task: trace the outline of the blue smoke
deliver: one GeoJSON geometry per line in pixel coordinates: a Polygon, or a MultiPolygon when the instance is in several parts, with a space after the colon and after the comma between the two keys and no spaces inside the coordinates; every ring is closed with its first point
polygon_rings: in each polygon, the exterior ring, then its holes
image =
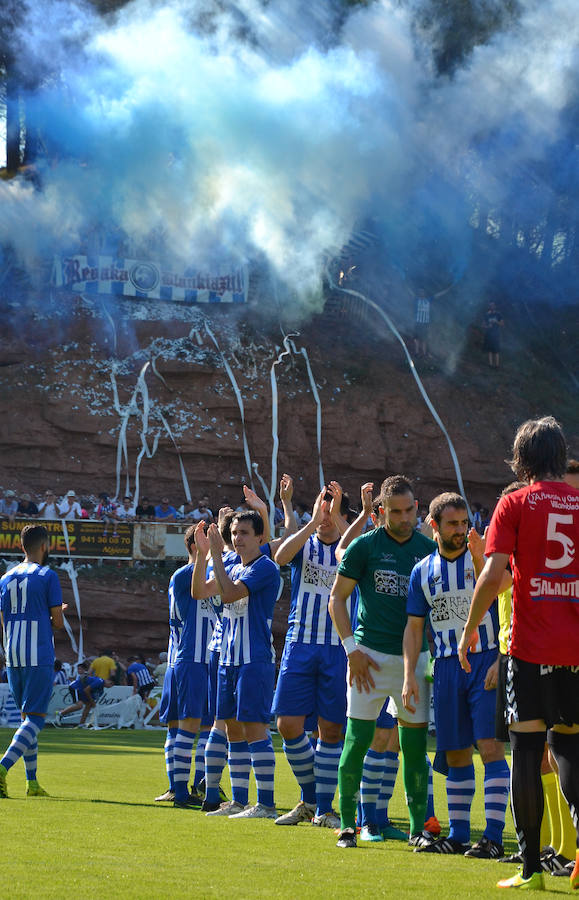
{"type": "Polygon", "coordinates": [[[338,4],[247,0],[229,4],[135,2],[111,17],[98,19],[91,7],[54,0],[36,0],[25,5],[17,43],[21,67],[35,86],[26,92],[26,108],[41,137],[43,153],[37,164],[40,189],[22,178],[0,183],[0,242],[11,245],[25,264],[82,246],[99,249],[122,246],[130,255],[164,256],[202,267],[230,258],[243,262],[264,257],[279,281],[306,301],[318,295],[327,248],[340,248],[357,224],[371,219],[390,263],[417,285],[430,278],[438,289],[478,265],[484,282],[481,245],[494,240],[496,277],[511,290],[532,269],[534,290],[569,296],[574,219],[565,203],[571,185],[577,186],[576,148],[577,17],[566,0],[529,3],[516,24],[475,49],[452,77],[437,76],[415,25],[420,5],[381,0],[346,15],[338,4]]]}

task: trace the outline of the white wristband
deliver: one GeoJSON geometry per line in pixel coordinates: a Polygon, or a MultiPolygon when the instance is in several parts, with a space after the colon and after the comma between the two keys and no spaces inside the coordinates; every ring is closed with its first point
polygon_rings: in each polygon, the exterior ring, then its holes
{"type": "Polygon", "coordinates": [[[345,651],[348,656],[353,652],[358,649],[355,637],[351,635],[346,638],[342,640],[342,645],[345,651]]]}

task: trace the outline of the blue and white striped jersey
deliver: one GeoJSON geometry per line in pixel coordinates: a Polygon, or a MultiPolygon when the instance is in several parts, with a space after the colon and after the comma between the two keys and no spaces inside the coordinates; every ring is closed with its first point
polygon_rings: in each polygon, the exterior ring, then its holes
{"type": "MultiPolygon", "coordinates": [[[[216,608],[217,617],[209,646],[209,652],[221,651],[223,632],[223,606],[220,595],[215,595],[212,600],[216,608]]],[[[240,556],[233,550],[225,550],[222,555],[223,564],[227,572],[232,565],[240,562],[240,556]]],[[[210,558],[207,564],[206,575],[206,580],[210,581],[214,576],[213,560],[210,558]]],[[[262,553],[271,559],[271,545],[268,543],[262,545],[260,549],[262,553]]]]}
{"type": "MultiPolygon", "coordinates": [[[[441,556],[438,549],[415,565],[411,574],[408,594],[407,615],[429,616],[434,636],[435,658],[456,656],[459,641],[468,616],[476,579],[471,555],[468,549],[452,562],[441,556]]],[[[478,639],[475,652],[493,649],[498,646],[498,634],[499,628],[496,601],[485,615],[478,629],[478,639]]]]}
{"type": "Polygon", "coordinates": [[[55,672],[53,681],[54,685],[69,685],[68,679],[65,672],[62,669],[57,672],[55,672]]]}
{"type": "Polygon", "coordinates": [[[223,618],[223,634],[221,652],[221,665],[236,666],[254,662],[275,662],[275,654],[271,629],[274,607],[282,592],[283,583],[278,566],[267,556],[263,554],[245,567],[242,562],[236,563],[228,570],[228,576],[233,581],[242,581],[249,591],[249,595],[233,603],[224,605],[223,618]]]}
{"type": "Polygon", "coordinates": [[[54,666],[54,644],[50,613],[51,608],[62,605],[62,594],[59,580],[55,572],[48,567],[32,563],[23,562],[8,571],[0,580],[0,602],[4,627],[4,649],[7,666],[21,667],[54,666]]]}
{"type": "Polygon", "coordinates": [[[127,675],[135,675],[138,688],[148,686],[156,683],[154,678],[145,664],[138,662],[134,662],[127,667],[127,675]]]}
{"type": "Polygon", "coordinates": [[[191,584],[194,564],[188,564],[175,571],[170,580],[168,593],[169,597],[170,629],[167,666],[173,666],[180,661],[204,663],[209,662],[209,645],[217,616],[212,598],[197,600],[191,597],[191,584]]]}
{"type": "MultiPolygon", "coordinates": [[[[291,601],[286,642],[325,645],[340,645],[340,639],[328,611],[328,602],[337,571],[338,564],[334,553],[339,543],[324,544],[315,533],[309,537],[304,546],[291,561],[291,601]]],[[[347,601],[350,618],[353,622],[357,606],[358,588],[356,587],[347,601]]]]}

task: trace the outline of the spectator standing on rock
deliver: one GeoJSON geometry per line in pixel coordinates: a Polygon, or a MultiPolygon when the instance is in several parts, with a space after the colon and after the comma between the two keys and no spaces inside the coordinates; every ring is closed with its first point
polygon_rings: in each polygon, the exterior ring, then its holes
{"type": "Polygon", "coordinates": [[[500,358],[500,330],[504,325],[504,320],[494,301],[491,301],[485,315],[483,326],[485,330],[484,348],[488,353],[488,359],[489,367],[494,368],[499,368],[500,358]]]}

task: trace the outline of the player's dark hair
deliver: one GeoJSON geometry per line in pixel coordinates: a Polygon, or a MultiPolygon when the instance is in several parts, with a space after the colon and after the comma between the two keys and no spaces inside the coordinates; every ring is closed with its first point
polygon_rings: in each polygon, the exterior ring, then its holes
{"type": "Polygon", "coordinates": [[[430,504],[429,509],[429,513],[432,519],[439,525],[443,511],[449,507],[466,510],[466,503],[462,496],[454,492],[444,492],[433,499],[430,504]]]}
{"type": "Polygon", "coordinates": [[[379,500],[382,502],[392,496],[397,495],[403,495],[410,492],[414,497],[414,491],[412,483],[405,476],[399,475],[394,475],[386,478],[382,483],[380,491],[379,500]]]}
{"type": "Polygon", "coordinates": [[[231,520],[231,526],[236,522],[245,522],[243,521],[251,522],[255,535],[260,537],[264,532],[264,523],[259,513],[254,510],[247,510],[249,511],[237,512],[235,513],[231,520]]]}
{"type": "Polygon", "coordinates": [[[190,555],[191,549],[194,545],[195,525],[191,525],[186,531],[184,535],[184,542],[187,550],[190,555]]]}
{"type": "Polygon", "coordinates": [[[31,524],[23,527],[20,535],[21,543],[25,553],[33,553],[39,548],[42,543],[49,543],[49,533],[44,525],[31,524]]]}
{"type": "Polygon", "coordinates": [[[566,472],[568,474],[579,474],[579,460],[573,459],[569,459],[567,463],[566,472]]]}
{"type": "Polygon", "coordinates": [[[528,486],[527,482],[519,481],[514,481],[507,485],[501,492],[500,497],[506,496],[518,490],[528,486]]]}
{"type": "Polygon", "coordinates": [[[59,659],[55,658],[54,663],[54,672],[58,672],[62,670],[62,663],[59,659]]]}
{"type": "Polygon", "coordinates": [[[231,510],[224,513],[220,516],[219,529],[221,535],[226,545],[231,546],[231,523],[236,514],[234,510],[231,510]]]}
{"type": "Polygon", "coordinates": [[[507,461],[518,479],[524,481],[539,480],[546,477],[552,477],[562,480],[566,472],[567,462],[567,449],[564,433],[559,423],[551,416],[546,416],[539,419],[525,421],[518,429],[514,439],[512,459],[507,461]]]}

